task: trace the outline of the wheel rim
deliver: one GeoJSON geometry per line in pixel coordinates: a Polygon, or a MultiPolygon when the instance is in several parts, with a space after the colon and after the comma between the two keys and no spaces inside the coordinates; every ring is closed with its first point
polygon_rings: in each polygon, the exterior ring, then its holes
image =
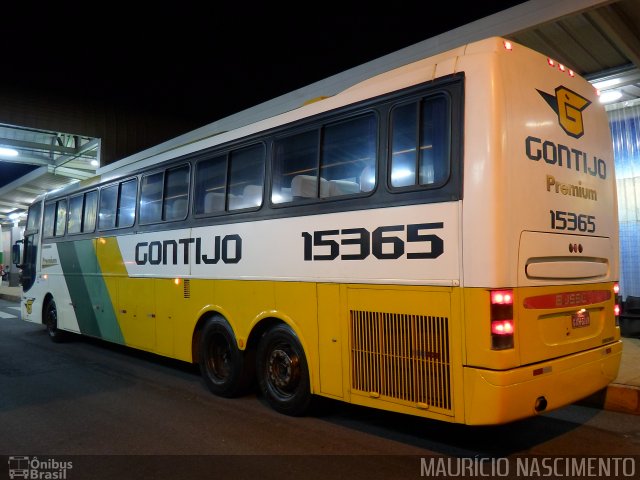
{"type": "Polygon", "coordinates": [[[210,376],[215,382],[220,383],[228,379],[231,373],[231,350],[229,345],[222,335],[214,335],[209,344],[207,360],[207,365],[210,376]]]}
{"type": "Polygon", "coordinates": [[[294,395],[299,384],[301,375],[300,368],[300,358],[296,352],[288,345],[281,344],[274,347],[269,354],[267,366],[267,377],[271,386],[273,391],[281,397],[287,398],[294,395]]]}

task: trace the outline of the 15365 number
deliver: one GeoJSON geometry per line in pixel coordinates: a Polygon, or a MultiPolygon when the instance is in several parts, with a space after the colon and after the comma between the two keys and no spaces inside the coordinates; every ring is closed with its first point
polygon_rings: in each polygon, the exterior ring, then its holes
{"type": "Polygon", "coordinates": [[[302,232],[302,236],[304,240],[304,261],[328,261],[337,259],[346,260],[363,260],[371,255],[380,260],[397,259],[405,255],[406,244],[415,244],[417,248],[407,248],[406,259],[433,259],[439,257],[443,252],[443,240],[438,236],[424,231],[443,228],[443,222],[417,224],[381,226],[371,232],[365,228],[356,228],[302,232]]]}
{"type": "Polygon", "coordinates": [[[551,218],[551,228],[555,230],[577,231],[589,233],[594,233],[596,228],[594,215],[578,214],[571,212],[567,212],[555,210],[551,210],[549,211],[551,218]]]}

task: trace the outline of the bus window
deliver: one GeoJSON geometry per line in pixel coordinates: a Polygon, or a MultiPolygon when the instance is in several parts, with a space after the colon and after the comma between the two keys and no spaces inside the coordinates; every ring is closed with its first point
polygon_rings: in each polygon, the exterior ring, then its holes
{"type": "Polygon", "coordinates": [[[120,228],[129,227],[134,224],[137,189],[137,181],[134,179],[121,183],[120,188],[118,205],[117,226],[120,228]]]}
{"type": "Polygon", "coordinates": [[[100,199],[99,220],[99,226],[101,230],[108,229],[116,227],[116,213],[117,201],[118,185],[113,185],[101,189],[100,199]]]}
{"type": "Polygon", "coordinates": [[[135,218],[135,210],[137,190],[137,179],[132,179],[116,184],[101,189],[99,215],[99,228],[102,230],[113,228],[125,228],[133,225],[135,218]]]}
{"type": "Polygon", "coordinates": [[[28,215],[27,225],[26,230],[31,231],[37,230],[39,229],[41,213],[41,203],[39,202],[34,204],[29,208],[28,215]]]}
{"type": "Polygon", "coordinates": [[[81,233],[81,226],[84,195],[78,195],[69,199],[69,209],[68,224],[67,229],[69,234],[81,233]]]}
{"type": "Polygon", "coordinates": [[[326,126],[323,132],[321,168],[321,178],[328,180],[327,189],[320,192],[321,197],[332,197],[371,191],[375,184],[376,134],[376,120],[373,114],[326,126]]]}
{"type": "Polygon", "coordinates": [[[96,190],[85,193],[85,198],[82,232],[93,232],[95,228],[97,212],[97,205],[98,195],[96,190]]]}
{"type": "Polygon", "coordinates": [[[289,202],[299,199],[318,197],[318,172],[317,159],[319,130],[313,130],[281,139],[276,142],[275,149],[274,175],[271,199],[274,204],[289,202]]]}
{"type": "Polygon", "coordinates": [[[64,236],[65,232],[65,228],[67,208],[67,203],[66,199],[57,201],[57,203],[55,229],[54,235],[57,237],[64,236]]]}
{"type": "Polygon", "coordinates": [[[162,207],[161,209],[162,197],[163,179],[164,173],[160,172],[151,175],[147,175],[142,178],[140,208],[140,223],[148,223],[157,222],[161,220],[162,207]]]}
{"type": "Polygon", "coordinates": [[[301,200],[333,197],[356,194],[372,191],[375,185],[376,142],[377,122],[373,113],[360,117],[327,125],[321,129],[303,133],[276,141],[276,150],[272,202],[277,204],[301,200]],[[319,134],[322,139],[318,151],[318,140],[319,134]]]}
{"type": "Polygon", "coordinates": [[[165,178],[165,185],[163,199],[163,219],[167,221],[176,220],[182,220],[186,218],[188,209],[189,173],[189,165],[184,165],[179,167],[166,170],[165,178]]]}
{"type": "Polygon", "coordinates": [[[450,151],[450,124],[449,101],[447,97],[441,95],[424,99],[420,102],[407,104],[394,108],[392,115],[392,141],[391,186],[396,188],[414,186],[439,186],[445,183],[449,177],[450,151]]]}
{"type": "Polygon", "coordinates": [[[43,233],[44,237],[49,238],[54,236],[55,218],[56,206],[55,202],[45,205],[44,214],[44,220],[43,233]]]}
{"type": "Polygon", "coordinates": [[[258,207],[262,204],[262,198],[264,175],[264,169],[265,157],[263,144],[250,147],[231,152],[229,160],[230,161],[229,176],[229,196],[228,209],[231,210],[258,207]]]}
{"type": "Polygon", "coordinates": [[[225,211],[226,181],[227,166],[226,163],[226,156],[218,156],[213,158],[198,162],[196,166],[195,180],[196,184],[195,189],[195,214],[211,214],[225,211]]]}

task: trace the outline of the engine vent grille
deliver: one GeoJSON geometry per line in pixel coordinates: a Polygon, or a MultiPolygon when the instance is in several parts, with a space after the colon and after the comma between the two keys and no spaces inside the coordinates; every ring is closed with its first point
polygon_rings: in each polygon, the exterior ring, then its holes
{"type": "Polygon", "coordinates": [[[185,299],[191,298],[190,297],[190,280],[188,279],[184,279],[183,284],[183,295],[185,299]]]}
{"type": "Polygon", "coordinates": [[[448,318],[439,317],[350,310],[352,388],[373,397],[388,398],[410,403],[420,408],[441,409],[450,412],[452,408],[449,351],[448,318]]]}

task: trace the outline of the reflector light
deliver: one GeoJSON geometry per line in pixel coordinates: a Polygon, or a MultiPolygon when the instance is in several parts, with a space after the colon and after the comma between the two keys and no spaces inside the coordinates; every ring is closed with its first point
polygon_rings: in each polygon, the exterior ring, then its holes
{"type": "Polygon", "coordinates": [[[491,291],[491,303],[494,305],[509,305],[513,304],[513,292],[510,290],[502,290],[498,291],[491,291]]]}
{"type": "Polygon", "coordinates": [[[513,335],[514,329],[512,320],[508,319],[508,320],[497,320],[492,321],[491,326],[492,334],[497,335],[513,335]]]}
{"type": "Polygon", "coordinates": [[[512,43],[509,41],[504,41],[504,46],[506,50],[511,51],[512,51],[513,47],[512,43]]]}

